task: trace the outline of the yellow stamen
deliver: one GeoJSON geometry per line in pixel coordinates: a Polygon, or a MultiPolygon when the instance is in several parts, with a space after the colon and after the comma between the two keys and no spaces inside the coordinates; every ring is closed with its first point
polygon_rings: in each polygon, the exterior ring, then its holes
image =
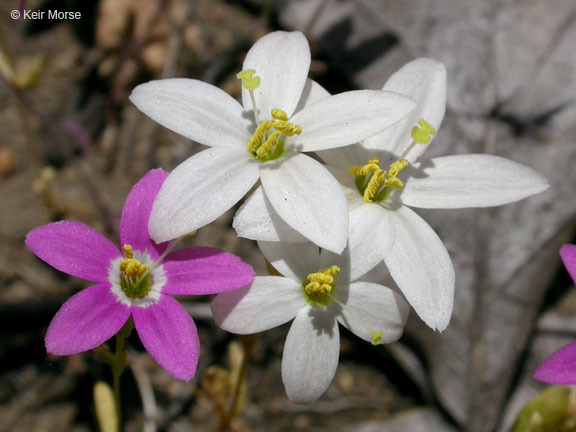
{"type": "Polygon", "coordinates": [[[286,121],[288,120],[288,116],[287,115],[283,110],[277,109],[273,109],[271,113],[272,117],[277,120],[286,121]]]}
{"type": "Polygon", "coordinates": [[[361,192],[365,203],[372,203],[381,190],[383,186],[399,189],[403,188],[403,182],[397,177],[400,172],[408,166],[408,162],[402,158],[390,165],[388,171],[383,171],[379,165],[379,159],[374,157],[369,160],[366,165],[360,166],[353,166],[349,168],[349,173],[363,179],[361,192]]]}
{"type": "Polygon", "coordinates": [[[286,113],[279,109],[273,109],[271,113],[274,120],[265,120],[258,125],[247,145],[247,151],[251,153],[255,158],[261,161],[266,161],[274,159],[280,156],[283,152],[283,144],[282,135],[289,137],[296,135],[300,135],[302,131],[301,127],[288,122],[288,117],[286,113]]]}
{"type": "Polygon", "coordinates": [[[380,187],[385,183],[386,176],[386,172],[385,172],[380,169],[378,169],[371,177],[367,186],[363,194],[364,202],[369,203],[373,202],[373,200],[380,187]]]}
{"type": "Polygon", "coordinates": [[[340,267],[334,265],[330,267],[322,270],[318,272],[309,274],[306,279],[304,289],[307,294],[313,296],[325,296],[331,292],[334,287],[334,276],[340,272],[340,267]]]}
{"type": "Polygon", "coordinates": [[[366,165],[362,166],[353,166],[349,168],[349,173],[356,176],[363,176],[367,175],[372,172],[381,171],[379,164],[379,159],[375,157],[370,159],[366,165]]]}
{"type": "Polygon", "coordinates": [[[258,158],[263,158],[270,152],[278,145],[278,140],[283,133],[280,131],[276,130],[269,135],[266,139],[264,143],[260,145],[260,147],[256,150],[256,154],[258,158]]]}
{"type": "Polygon", "coordinates": [[[126,244],[123,246],[125,258],[131,259],[132,257],[133,259],[133,250],[131,245],[126,244]]]}
{"type": "Polygon", "coordinates": [[[125,294],[133,298],[138,298],[142,297],[148,293],[150,289],[150,279],[147,273],[149,269],[148,265],[142,263],[133,257],[133,250],[131,245],[123,245],[125,259],[121,260],[119,265],[119,269],[121,273],[120,285],[125,294]]]}
{"type": "Polygon", "coordinates": [[[272,120],[265,120],[257,127],[254,133],[250,139],[247,146],[247,150],[252,154],[256,153],[257,149],[262,145],[262,141],[264,141],[265,137],[267,131],[272,128],[272,120]]]}
{"type": "Polygon", "coordinates": [[[410,164],[404,159],[400,159],[389,166],[389,169],[383,182],[387,186],[397,189],[401,189],[403,187],[403,183],[397,176],[399,172],[406,168],[410,164]]]}

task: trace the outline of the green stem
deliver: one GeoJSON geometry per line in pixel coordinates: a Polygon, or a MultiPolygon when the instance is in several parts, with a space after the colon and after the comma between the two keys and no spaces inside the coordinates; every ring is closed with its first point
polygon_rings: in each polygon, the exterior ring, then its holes
{"type": "Polygon", "coordinates": [[[122,430],[121,406],[120,389],[120,382],[121,376],[127,366],[127,358],[126,353],[124,350],[124,344],[125,340],[130,334],[133,328],[133,323],[131,318],[118,333],[116,336],[116,341],[115,352],[110,365],[113,376],[113,388],[116,411],[118,427],[118,431],[122,430]]]}
{"type": "Polygon", "coordinates": [[[116,337],[116,350],[112,366],[113,380],[113,386],[114,396],[118,426],[118,430],[121,430],[121,417],[120,394],[120,378],[122,374],[123,370],[118,366],[120,357],[121,359],[123,348],[123,338],[118,334],[116,337]]]}

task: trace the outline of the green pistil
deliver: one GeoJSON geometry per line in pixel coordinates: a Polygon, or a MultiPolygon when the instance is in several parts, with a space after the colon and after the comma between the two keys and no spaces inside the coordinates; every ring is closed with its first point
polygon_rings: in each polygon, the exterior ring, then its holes
{"type": "Polygon", "coordinates": [[[141,298],[145,296],[151,291],[151,287],[152,283],[151,278],[149,274],[145,274],[144,276],[141,276],[137,279],[131,278],[126,276],[122,276],[120,282],[120,286],[123,292],[129,297],[133,299],[137,299],[141,298]]]}

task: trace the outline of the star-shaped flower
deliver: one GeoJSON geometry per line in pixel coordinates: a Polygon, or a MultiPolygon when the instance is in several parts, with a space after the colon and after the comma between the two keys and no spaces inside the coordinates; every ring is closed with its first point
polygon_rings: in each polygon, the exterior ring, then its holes
{"type": "Polygon", "coordinates": [[[336,181],[319,162],[301,153],[343,146],[377,134],[406,116],[415,106],[408,97],[392,93],[367,90],[350,92],[318,100],[324,93],[320,86],[307,78],[310,62],[310,52],[306,38],[299,32],[274,32],[258,40],[248,53],[244,63],[244,71],[238,75],[243,81],[243,106],[217,87],[193,79],[173,79],[154,81],[135,87],[130,100],[143,112],[164,126],[193,140],[211,147],[189,158],[172,172],[160,192],[153,209],[150,224],[151,237],[157,241],[166,241],[188,233],[216,219],[242,198],[260,178],[264,192],[277,213],[287,224],[306,238],[322,247],[340,253],[345,246],[348,220],[345,198],[336,181]]]}
{"type": "MultiPolygon", "coordinates": [[[[560,385],[576,385],[576,342],[572,342],[555,352],[542,363],[537,369],[534,374],[534,378],[543,382],[560,385]]],[[[566,244],[560,250],[560,255],[564,263],[566,269],[576,284],[576,245],[566,244]]]]}
{"type": "Polygon", "coordinates": [[[388,288],[374,283],[357,281],[363,271],[356,261],[364,259],[352,241],[340,256],[322,249],[311,243],[259,242],[259,247],[266,258],[282,276],[257,276],[250,287],[232,292],[218,295],[211,304],[216,323],[228,332],[248,334],[264,331],[294,319],[285,342],[282,363],[282,377],[288,397],[295,403],[309,404],[322,395],[332,381],[337,367],[340,347],[338,321],[359,337],[374,344],[393,342],[401,336],[408,315],[409,307],[402,297],[388,288]]]}
{"type": "Polygon", "coordinates": [[[168,173],[158,169],[149,172],[134,186],[124,205],[121,218],[120,237],[123,253],[108,239],[87,225],[71,221],[55,222],[36,228],[27,235],[26,244],[38,257],[60,271],[96,283],[74,295],[61,307],[49,326],[45,341],[48,352],[57,355],[70,355],[96,348],[113,336],[123,327],[131,316],[142,343],[159,365],[176,378],[188,381],[195,373],[199,352],[199,342],[195,325],[189,314],[171,295],[200,295],[213,294],[244,287],[254,279],[253,268],[234,255],[212,248],[189,248],[167,254],[167,244],[156,244],[149,237],[147,229],[153,202],[168,173]]]}
{"type": "MultiPolygon", "coordinates": [[[[430,59],[422,58],[410,62],[394,74],[382,89],[403,94],[417,101],[417,108],[407,117],[382,133],[355,145],[317,152],[343,187],[348,202],[350,230],[358,231],[364,239],[365,266],[374,266],[383,260],[405,297],[425,323],[434,329],[442,331],[448,324],[452,313],[455,278],[453,266],[448,253],[441,240],[427,223],[410,208],[458,208],[494,206],[516,201],[545,190],[549,185],[543,176],[531,169],[515,162],[496,156],[480,154],[448,156],[417,161],[432,140],[443,119],[446,103],[446,71],[442,64],[430,59]]],[[[258,240],[303,241],[300,236],[283,223],[258,189],[246,202],[235,217],[234,226],[240,236],[258,240]]]]}

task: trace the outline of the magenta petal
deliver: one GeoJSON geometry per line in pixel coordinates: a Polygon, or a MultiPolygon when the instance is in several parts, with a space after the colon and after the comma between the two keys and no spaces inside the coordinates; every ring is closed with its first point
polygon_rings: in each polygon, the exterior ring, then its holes
{"type": "Polygon", "coordinates": [[[136,329],[145,348],[161,367],[174,377],[181,380],[188,381],[194,376],[198,361],[200,347],[196,327],[191,317],[177,301],[167,295],[162,295],[159,302],[146,308],[138,307],[133,307],[133,318],[136,329]]]}
{"type": "Polygon", "coordinates": [[[82,223],[70,221],[61,221],[41,226],[28,233],[25,242],[35,255],[53,267],[70,275],[94,282],[107,282],[109,278],[109,268],[111,261],[121,256],[116,246],[99,232],[82,223]]]}
{"type": "Polygon", "coordinates": [[[52,320],[46,334],[45,343],[47,352],[56,355],[72,355],[92,349],[102,344],[117,333],[127,321],[130,315],[130,307],[118,302],[117,298],[110,290],[110,284],[98,284],[85,289],[77,293],[64,303],[52,320]]]}
{"type": "Polygon", "coordinates": [[[132,245],[133,249],[142,251],[147,249],[153,259],[157,258],[167,247],[167,242],[159,245],[149,238],[148,224],[153,203],[161,187],[168,175],[169,174],[161,169],[155,169],[149,171],[131,190],[125,202],[122,212],[120,228],[120,236],[121,246],[126,244],[132,245]]]}
{"type": "Polygon", "coordinates": [[[567,270],[575,283],[576,283],[576,245],[567,244],[563,245],[559,252],[562,259],[567,270]]]}
{"type": "Polygon", "coordinates": [[[189,248],[168,255],[162,264],[167,276],[167,282],[162,292],[166,294],[181,295],[201,295],[214,294],[241,288],[251,283],[254,278],[254,269],[235,255],[213,248],[189,248]]]}
{"type": "Polygon", "coordinates": [[[543,364],[538,367],[534,374],[534,378],[541,381],[554,384],[565,385],[576,385],[576,342],[572,342],[558,350],[545,360],[543,364]]]}

